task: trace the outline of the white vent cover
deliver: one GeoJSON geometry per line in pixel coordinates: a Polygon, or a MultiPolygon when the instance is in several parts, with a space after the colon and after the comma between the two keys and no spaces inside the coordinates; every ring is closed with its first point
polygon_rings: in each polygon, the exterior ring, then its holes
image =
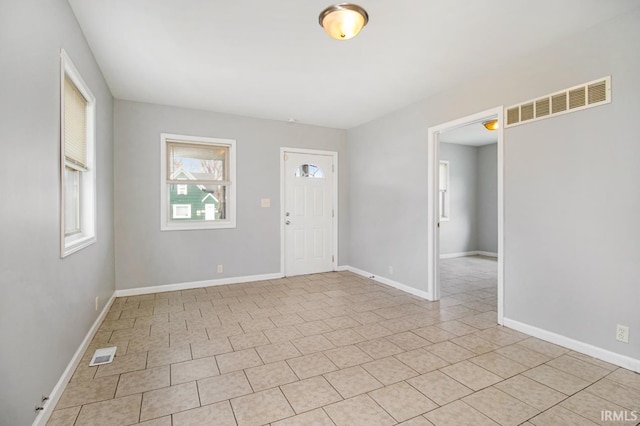
{"type": "Polygon", "coordinates": [[[504,127],[510,127],[546,118],[577,111],[611,102],[611,77],[607,76],[587,83],[576,86],[529,101],[505,108],[506,123],[504,127]]]}
{"type": "Polygon", "coordinates": [[[113,361],[117,348],[118,347],[109,347],[107,348],[97,349],[94,354],[89,365],[89,366],[93,366],[111,363],[113,361]]]}

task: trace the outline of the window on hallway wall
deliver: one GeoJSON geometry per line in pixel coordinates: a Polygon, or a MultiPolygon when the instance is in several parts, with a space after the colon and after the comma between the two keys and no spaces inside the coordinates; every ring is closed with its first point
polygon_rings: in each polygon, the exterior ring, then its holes
{"type": "Polygon", "coordinates": [[[66,52],[62,50],[60,55],[61,59],[60,76],[60,200],[60,225],[61,257],[63,258],[81,249],[90,245],[96,241],[96,189],[95,122],[96,100],[66,52]]]}
{"type": "Polygon", "coordinates": [[[449,176],[449,161],[443,161],[440,161],[439,168],[439,221],[449,221],[450,209],[449,202],[450,198],[449,187],[450,187],[449,176]]]}
{"type": "Polygon", "coordinates": [[[235,176],[235,140],[167,134],[161,134],[161,230],[187,230],[229,228],[235,228],[236,205],[235,176]]]}

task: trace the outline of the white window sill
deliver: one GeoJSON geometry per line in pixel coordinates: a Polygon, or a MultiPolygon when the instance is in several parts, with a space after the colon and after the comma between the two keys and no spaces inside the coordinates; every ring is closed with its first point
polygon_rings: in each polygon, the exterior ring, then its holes
{"type": "Polygon", "coordinates": [[[97,239],[95,235],[91,236],[81,236],[77,236],[69,237],[65,238],[65,244],[61,256],[63,258],[78,251],[95,243],[97,239]]]}
{"type": "Polygon", "coordinates": [[[227,221],[208,222],[202,221],[197,222],[193,222],[175,223],[165,224],[161,226],[161,231],[195,230],[220,229],[229,229],[236,228],[235,222],[227,221]]]}

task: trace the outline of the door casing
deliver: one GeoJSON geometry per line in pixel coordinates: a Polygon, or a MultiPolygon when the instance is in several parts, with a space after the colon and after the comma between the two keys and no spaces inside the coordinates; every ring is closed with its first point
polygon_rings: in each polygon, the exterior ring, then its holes
{"type": "Polygon", "coordinates": [[[333,257],[331,262],[333,271],[337,271],[338,253],[338,237],[339,233],[338,226],[339,209],[338,202],[338,179],[339,181],[338,153],[334,151],[329,151],[308,149],[284,147],[280,147],[280,224],[281,244],[280,242],[281,251],[280,255],[281,259],[281,264],[280,273],[286,277],[285,262],[285,223],[286,219],[285,214],[285,163],[284,159],[286,153],[294,153],[331,156],[334,169],[333,172],[333,178],[332,199],[334,214],[332,218],[332,249],[333,257]]]}

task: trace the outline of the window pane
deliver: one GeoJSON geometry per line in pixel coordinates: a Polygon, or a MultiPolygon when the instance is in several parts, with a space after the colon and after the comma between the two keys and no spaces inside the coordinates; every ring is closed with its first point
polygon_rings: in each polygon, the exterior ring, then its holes
{"type": "Polygon", "coordinates": [[[227,185],[183,185],[169,184],[170,216],[171,220],[186,221],[206,221],[225,220],[227,216],[227,194],[228,190],[227,185]],[[183,191],[181,187],[186,187],[186,191],[183,191]],[[189,215],[187,215],[187,209],[187,205],[189,210],[189,215]]]}
{"type": "Polygon", "coordinates": [[[223,181],[228,180],[227,160],[228,158],[228,147],[222,146],[203,145],[179,143],[173,143],[169,142],[167,145],[167,165],[168,175],[170,180],[200,180],[223,181]]]}
{"type": "Polygon", "coordinates": [[[323,170],[318,167],[314,165],[310,164],[303,164],[296,169],[295,174],[296,177],[319,178],[324,178],[325,176],[323,170]]]}
{"type": "Polygon", "coordinates": [[[446,191],[448,188],[448,164],[446,163],[440,163],[439,168],[439,189],[442,191],[446,191]]]}
{"type": "Polygon", "coordinates": [[[87,167],[87,122],[86,118],[87,110],[87,102],[80,92],[71,80],[65,76],[64,85],[64,140],[65,158],[69,161],[79,165],[85,168],[87,167]]]}
{"type": "Polygon", "coordinates": [[[80,232],[80,178],[81,172],[65,166],[64,180],[65,178],[65,194],[64,198],[65,206],[65,219],[64,223],[65,227],[65,235],[69,235],[80,232]]]}

